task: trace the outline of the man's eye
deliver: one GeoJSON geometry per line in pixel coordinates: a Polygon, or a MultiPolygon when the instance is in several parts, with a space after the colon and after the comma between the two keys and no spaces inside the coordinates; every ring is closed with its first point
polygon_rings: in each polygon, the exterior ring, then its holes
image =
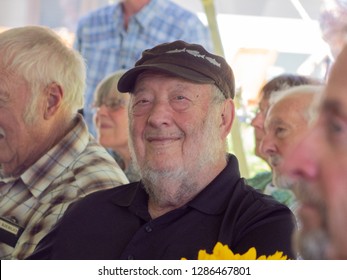
{"type": "Polygon", "coordinates": [[[343,132],[345,126],[343,122],[338,120],[333,120],[328,123],[328,132],[334,134],[338,134],[343,132]]]}
{"type": "Polygon", "coordinates": [[[175,99],[178,100],[184,100],[187,99],[183,96],[176,96],[175,99]]]}
{"type": "Polygon", "coordinates": [[[191,104],[191,100],[185,96],[181,95],[177,95],[172,98],[171,99],[170,103],[172,108],[176,111],[181,112],[186,110],[190,108],[191,104]]]}
{"type": "Polygon", "coordinates": [[[140,116],[146,113],[150,110],[152,106],[151,107],[152,102],[150,100],[146,99],[139,99],[134,102],[130,111],[132,114],[140,116]]]}
{"type": "Polygon", "coordinates": [[[329,141],[333,144],[335,148],[344,147],[346,147],[347,139],[347,123],[344,118],[334,117],[327,118],[324,124],[326,136],[328,140],[329,141]]]}
{"type": "Polygon", "coordinates": [[[149,103],[149,100],[145,99],[139,99],[141,100],[137,100],[134,105],[134,106],[139,105],[144,105],[149,103]]]}
{"type": "Polygon", "coordinates": [[[275,130],[275,135],[278,136],[282,136],[286,130],[285,128],[281,127],[276,127],[275,130]]]}

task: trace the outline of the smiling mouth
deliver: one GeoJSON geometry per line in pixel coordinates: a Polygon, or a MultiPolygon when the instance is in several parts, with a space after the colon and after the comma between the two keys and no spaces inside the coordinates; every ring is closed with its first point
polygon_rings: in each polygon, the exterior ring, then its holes
{"type": "Polygon", "coordinates": [[[147,140],[149,143],[156,144],[164,144],[162,145],[172,143],[180,139],[178,137],[172,138],[174,137],[166,138],[156,138],[158,137],[153,138],[149,137],[151,138],[147,138],[147,140]]]}
{"type": "Polygon", "coordinates": [[[183,135],[179,134],[163,135],[157,135],[151,134],[153,135],[146,135],[145,140],[146,138],[146,141],[155,146],[164,146],[169,145],[177,141],[179,141],[182,139],[183,135]]]}

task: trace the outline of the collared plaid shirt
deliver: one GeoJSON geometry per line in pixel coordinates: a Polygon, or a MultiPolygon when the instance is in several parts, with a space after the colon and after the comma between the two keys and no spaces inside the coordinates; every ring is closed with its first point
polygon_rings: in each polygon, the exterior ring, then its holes
{"type": "Polygon", "coordinates": [[[90,131],[95,135],[95,129],[93,124],[91,107],[93,102],[93,94],[98,83],[109,74],[120,69],[128,69],[134,66],[135,63],[141,56],[142,51],[153,47],[161,43],[174,41],[180,39],[192,43],[197,43],[203,45],[207,50],[212,50],[212,42],[208,28],[204,26],[196,15],[168,0],[153,0],[139,12],[130,19],[127,31],[124,28],[122,8],[121,4],[110,5],[93,12],[81,19],[78,24],[74,46],[83,56],[86,60],[88,68],[87,75],[87,86],[85,94],[85,100],[84,115],[90,131]]]}
{"type": "Polygon", "coordinates": [[[95,191],[111,188],[128,182],[125,175],[108,152],[91,137],[82,116],[78,116],[78,123],[65,137],[19,177],[8,180],[0,179],[0,217],[10,217],[25,229],[14,248],[0,242],[0,259],[23,259],[33,252],[37,244],[48,232],[57,221],[63,215],[69,204],[86,195],[95,191]]]}

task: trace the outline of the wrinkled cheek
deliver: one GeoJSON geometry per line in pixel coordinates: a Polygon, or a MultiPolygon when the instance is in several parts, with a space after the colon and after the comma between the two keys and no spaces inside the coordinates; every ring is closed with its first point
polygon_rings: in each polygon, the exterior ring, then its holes
{"type": "Polygon", "coordinates": [[[134,136],[130,135],[129,140],[129,149],[131,156],[131,157],[137,164],[140,168],[142,166],[144,161],[145,155],[145,149],[143,144],[141,140],[141,143],[138,138],[137,140],[136,137],[134,141],[134,136]]]}
{"type": "Polygon", "coordinates": [[[255,137],[255,138],[257,142],[261,142],[262,138],[263,140],[264,134],[265,134],[263,130],[258,128],[256,128],[254,129],[255,137]]]}
{"type": "Polygon", "coordinates": [[[5,163],[9,161],[13,156],[14,154],[14,150],[15,150],[13,146],[9,145],[9,143],[7,139],[3,137],[3,138],[0,139],[0,163],[5,163]]]}
{"type": "Polygon", "coordinates": [[[7,142],[3,140],[0,140],[0,163],[2,166],[3,172],[6,176],[6,174],[11,174],[18,163],[18,159],[17,154],[18,152],[13,142],[10,146],[8,142],[7,142]]]}

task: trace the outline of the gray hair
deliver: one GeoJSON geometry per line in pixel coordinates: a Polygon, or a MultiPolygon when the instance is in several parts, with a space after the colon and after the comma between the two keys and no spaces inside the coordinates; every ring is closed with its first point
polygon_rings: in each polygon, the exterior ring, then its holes
{"type": "Polygon", "coordinates": [[[107,76],[98,84],[94,94],[94,102],[99,103],[111,92],[115,95],[116,95],[122,98],[128,94],[124,93],[120,93],[117,88],[118,83],[120,79],[126,71],[127,70],[119,70],[117,71],[112,73],[107,76]]]}
{"type": "Polygon", "coordinates": [[[226,98],[222,91],[215,85],[212,85],[212,95],[213,93],[212,100],[212,104],[220,104],[224,102],[226,98]]]}
{"type": "MultiPolygon", "coordinates": [[[[271,95],[269,101],[269,106],[271,107],[283,99],[290,96],[306,94],[310,94],[316,96],[320,96],[324,89],[324,85],[298,85],[300,86],[295,86],[285,90],[279,91],[275,94],[271,95]]],[[[308,123],[312,122],[315,116],[314,110],[315,108],[315,102],[312,102],[306,109],[304,113],[308,123]]]]}
{"type": "Polygon", "coordinates": [[[33,122],[35,118],[35,111],[39,94],[50,84],[55,83],[63,89],[64,95],[62,101],[62,109],[65,111],[67,120],[73,118],[77,113],[78,109],[83,108],[86,71],[84,60],[80,54],[67,46],[61,38],[52,30],[46,27],[34,26],[28,26],[10,29],[0,34],[0,39],[1,67],[8,73],[15,77],[24,78],[28,85],[32,93],[31,99],[24,113],[24,116],[27,122],[33,122]]]}

